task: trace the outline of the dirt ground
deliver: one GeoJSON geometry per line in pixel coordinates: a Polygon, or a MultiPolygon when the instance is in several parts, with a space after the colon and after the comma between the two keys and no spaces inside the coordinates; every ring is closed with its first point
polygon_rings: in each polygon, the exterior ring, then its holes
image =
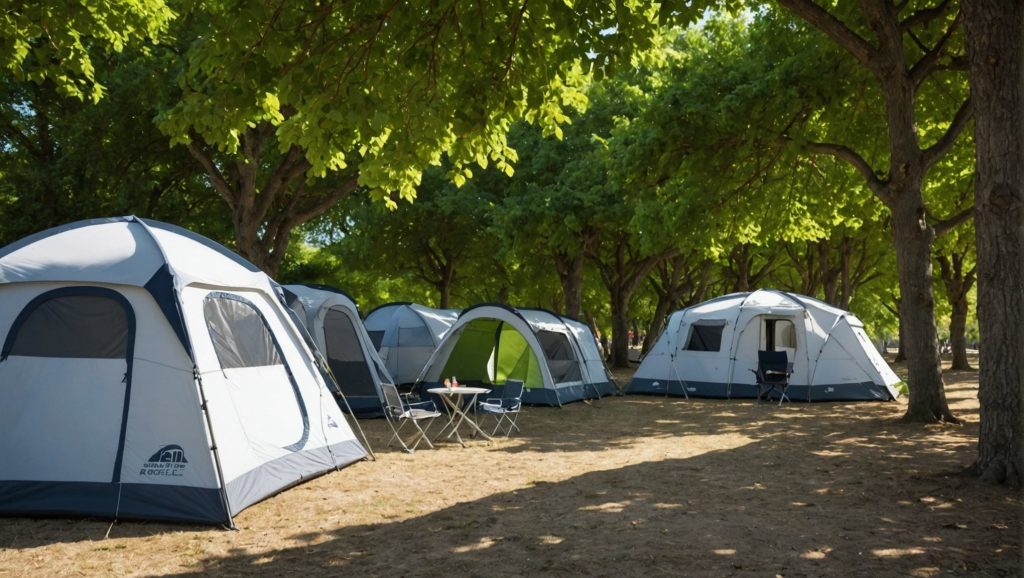
{"type": "Polygon", "coordinates": [[[386,423],[378,420],[362,422],[378,457],[320,477],[247,509],[235,518],[239,531],[197,526],[56,519],[0,519],[0,576],[214,574],[424,576],[646,575],[733,576],[1022,576],[1022,494],[956,474],[973,461],[978,421],[976,372],[947,373],[948,397],[964,426],[925,426],[900,423],[906,400],[892,403],[758,404],[752,401],[690,400],[644,396],[614,397],[557,408],[526,408],[520,418],[521,434],[492,443],[472,441],[466,449],[450,443],[412,455],[384,448],[386,423]]]}

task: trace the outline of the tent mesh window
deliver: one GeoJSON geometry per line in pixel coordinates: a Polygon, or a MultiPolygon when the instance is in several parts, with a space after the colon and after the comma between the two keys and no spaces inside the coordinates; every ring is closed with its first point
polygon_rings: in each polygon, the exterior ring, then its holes
{"type": "Polygon", "coordinates": [[[398,331],[398,339],[397,344],[401,346],[433,346],[433,340],[430,331],[426,326],[421,325],[410,327],[400,327],[398,331]]]}
{"type": "Polygon", "coordinates": [[[581,381],[582,377],[578,361],[569,341],[564,334],[545,330],[537,331],[537,337],[543,348],[546,360],[555,383],[561,383],[581,381]]]}
{"type": "Polygon", "coordinates": [[[212,296],[206,298],[204,304],[204,314],[214,347],[222,368],[226,369],[278,365],[283,364],[274,343],[269,329],[257,311],[250,305],[238,300],[212,296]]]}
{"type": "Polygon", "coordinates": [[[720,351],[724,325],[720,324],[702,324],[696,323],[691,326],[690,335],[686,346],[686,350],[695,351],[720,351]]]}
{"type": "Polygon", "coordinates": [[[367,330],[368,334],[373,345],[375,349],[379,350],[381,347],[385,333],[385,330],[377,330],[371,331],[367,330]]]}
{"type": "Polygon", "coordinates": [[[18,329],[8,355],[62,358],[102,358],[113,359],[126,357],[129,337],[129,325],[127,313],[122,305],[113,299],[101,296],[70,295],[51,298],[39,303],[25,318],[18,329]]]}
{"type": "Polygon", "coordinates": [[[324,332],[329,366],[347,395],[376,397],[377,395],[373,380],[356,331],[350,317],[339,308],[331,308],[326,313],[324,320],[324,332]]]}

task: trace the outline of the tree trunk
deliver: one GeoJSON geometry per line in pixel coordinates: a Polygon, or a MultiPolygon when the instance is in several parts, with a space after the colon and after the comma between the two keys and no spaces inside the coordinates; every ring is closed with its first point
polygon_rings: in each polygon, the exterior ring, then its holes
{"type": "Polygon", "coordinates": [[[949,330],[952,355],[952,361],[951,370],[972,370],[967,357],[966,326],[969,309],[968,295],[974,283],[975,270],[964,271],[965,254],[955,252],[952,256],[938,255],[936,259],[940,266],[941,275],[947,299],[951,307],[951,316],[949,330]]]}
{"type": "Polygon", "coordinates": [[[585,255],[581,252],[574,256],[559,254],[554,255],[556,268],[562,288],[564,300],[565,315],[578,320],[582,309],[582,299],[585,255]]]}
{"type": "Polygon", "coordinates": [[[618,290],[611,294],[612,340],[612,365],[616,368],[629,368],[629,345],[628,296],[624,295],[624,291],[618,290]]]}
{"type": "Polygon", "coordinates": [[[972,470],[986,481],[1020,487],[1024,484],[1024,319],[1024,143],[1021,138],[1024,127],[1024,11],[1024,4],[1017,0],[972,0],[963,4],[966,25],[972,96],[975,100],[976,184],[975,218],[978,284],[978,317],[981,339],[979,369],[980,428],[977,459],[972,470]]]}
{"type": "Polygon", "coordinates": [[[948,408],[941,373],[937,331],[934,319],[934,302],[932,290],[932,261],[931,252],[934,233],[925,221],[925,213],[918,188],[917,195],[911,190],[905,190],[895,197],[896,205],[893,209],[893,226],[898,274],[901,294],[900,307],[901,344],[905,350],[909,376],[910,397],[905,419],[909,421],[957,421],[948,408]]]}
{"type": "Polygon", "coordinates": [[[952,359],[951,370],[972,370],[967,355],[966,325],[969,309],[969,304],[966,298],[962,298],[953,303],[949,328],[950,334],[950,344],[952,355],[952,359]]]}
{"type": "Polygon", "coordinates": [[[651,348],[661,333],[663,329],[666,317],[670,311],[671,305],[667,296],[659,295],[653,317],[650,323],[642,345],[642,353],[646,354],[651,348]]]}

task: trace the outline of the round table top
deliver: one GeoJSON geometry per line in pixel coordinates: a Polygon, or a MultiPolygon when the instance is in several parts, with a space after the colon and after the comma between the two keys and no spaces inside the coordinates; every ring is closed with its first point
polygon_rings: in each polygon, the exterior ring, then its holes
{"type": "Polygon", "coordinates": [[[449,395],[453,394],[457,395],[480,394],[488,393],[492,390],[486,388],[469,386],[459,386],[450,388],[442,387],[430,388],[426,390],[430,393],[440,395],[449,395]]]}

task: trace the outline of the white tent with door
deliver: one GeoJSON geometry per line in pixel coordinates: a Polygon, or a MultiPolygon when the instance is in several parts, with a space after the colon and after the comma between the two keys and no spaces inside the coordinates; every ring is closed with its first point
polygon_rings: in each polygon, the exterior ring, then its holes
{"type": "Polygon", "coordinates": [[[445,309],[436,309],[413,303],[391,303],[378,307],[366,315],[364,325],[388,372],[396,380],[396,384],[407,385],[413,384],[428,360],[440,343],[444,335],[460,315],[457,310],[445,309]]]}
{"type": "Polygon", "coordinates": [[[543,405],[559,405],[576,400],[596,398],[619,391],[606,372],[593,334],[585,324],[544,310],[511,308],[503,305],[483,304],[464,310],[427,363],[419,380],[426,389],[440,384],[447,377],[456,376],[461,384],[484,386],[498,391],[509,378],[524,381],[523,403],[543,405]]]}
{"type": "Polygon", "coordinates": [[[347,294],[335,288],[310,285],[285,285],[284,289],[287,303],[293,309],[312,336],[315,343],[323,355],[347,402],[353,413],[361,417],[383,417],[383,395],[380,383],[394,383],[384,366],[366,331],[355,303],[347,294]]]}
{"type": "Polygon", "coordinates": [[[812,298],[769,289],[726,295],[674,313],[669,317],[666,328],[639,367],[627,388],[626,392],[701,397],[740,398],[758,397],[754,372],[758,363],[758,351],[785,351],[793,369],[787,394],[791,400],[819,401],[830,400],[893,400],[900,394],[896,387],[900,381],[866,335],[862,322],[853,314],[812,298]]]}
{"type": "Polygon", "coordinates": [[[317,369],[315,359],[280,298],[276,285],[256,267],[210,240],[174,226],[131,217],[78,222],[39,233],[0,250],[0,513],[18,515],[73,515],[233,524],[233,516],[248,506],[308,478],[346,465],[366,456],[317,369]]]}

